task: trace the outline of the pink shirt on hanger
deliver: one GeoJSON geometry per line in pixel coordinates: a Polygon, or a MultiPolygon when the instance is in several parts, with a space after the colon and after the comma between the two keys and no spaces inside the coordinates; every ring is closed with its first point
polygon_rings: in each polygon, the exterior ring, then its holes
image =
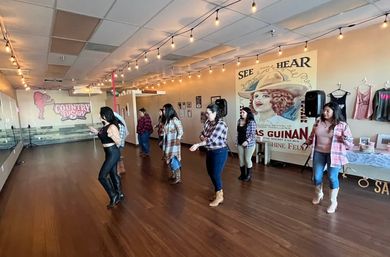
{"type": "Polygon", "coordinates": [[[353,119],[369,119],[373,112],[372,103],[373,101],[372,86],[369,86],[369,90],[367,92],[363,93],[361,93],[358,86],[356,94],[356,99],[353,117],[353,119]]]}

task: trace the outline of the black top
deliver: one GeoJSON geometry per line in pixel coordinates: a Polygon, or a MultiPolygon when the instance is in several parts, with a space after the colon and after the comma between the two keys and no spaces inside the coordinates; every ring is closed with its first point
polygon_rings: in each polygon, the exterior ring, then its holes
{"type": "Polygon", "coordinates": [[[344,95],[340,97],[336,97],[332,94],[330,94],[330,98],[331,102],[337,103],[339,106],[341,110],[341,112],[344,117],[345,121],[347,121],[346,110],[346,99],[348,92],[344,92],[346,93],[344,95]]]}
{"type": "Polygon", "coordinates": [[[115,143],[112,138],[109,137],[107,131],[110,125],[106,125],[108,126],[104,126],[99,130],[98,135],[98,136],[102,143],[103,144],[115,143]]]}
{"type": "Polygon", "coordinates": [[[247,137],[246,139],[247,124],[243,125],[245,126],[240,126],[238,123],[237,130],[238,133],[237,140],[238,145],[242,145],[242,143],[246,141],[247,137]]]}

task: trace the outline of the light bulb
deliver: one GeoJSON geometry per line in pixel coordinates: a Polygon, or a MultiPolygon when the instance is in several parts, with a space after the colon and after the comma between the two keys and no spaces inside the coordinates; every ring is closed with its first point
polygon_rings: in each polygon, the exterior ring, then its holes
{"type": "Polygon", "coordinates": [[[279,46],[278,55],[282,55],[282,51],[281,46],[279,46]]]}
{"type": "Polygon", "coordinates": [[[158,47],[157,49],[157,59],[161,59],[161,57],[160,52],[158,47]]]}
{"type": "Polygon", "coordinates": [[[171,40],[171,47],[174,48],[175,46],[175,44],[173,40],[174,37],[172,35],[171,40]]]}
{"type": "Polygon", "coordinates": [[[224,63],[222,67],[222,72],[226,71],[225,70],[224,63]]]}
{"type": "Polygon", "coordinates": [[[339,40],[343,39],[343,36],[342,31],[340,26],[339,31],[338,39],[341,39],[339,40]]]}
{"type": "Polygon", "coordinates": [[[238,56],[237,61],[237,66],[241,65],[240,64],[240,58],[238,56]]]}
{"type": "Polygon", "coordinates": [[[259,55],[257,53],[256,58],[256,64],[260,63],[259,62],[259,55]]]}
{"type": "Polygon", "coordinates": [[[5,50],[7,53],[11,52],[11,49],[8,41],[7,41],[5,46],[5,50]]]}
{"type": "Polygon", "coordinates": [[[147,53],[145,51],[144,57],[144,61],[147,62],[148,62],[147,53]]]}
{"type": "Polygon", "coordinates": [[[305,44],[304,51],[306,52],[308,49],[308,41],[306,41],[305,44]]]}
{"type": "Polygon", "coordinates": [[[210,65],[209,67],[209,73],[211,74],[212,73],[212,69],[210,65]]]}
{"type": "Polygon", "coordinates": [[[215,23],[216,26],[219,26],[219,22],[220,23],[218,15],[219,10],[220,9],[216,10],[216,14],[215,23]]]}
{"type": "Polygon", "coordinates": [[[387,20],[388,14],[386,14],[385,17],[385,19],[382,25],[382,28],[387,28],[388,26],[388,21],[387,20]]]}
{"type": "Polygon", "coordinates": [[[194,40],[193,33],[192,34],[193,29],[191,29],[190,40],[191,43],[195,41],[194,40]]]}
{"type": "Polygon", "coordinates": [[[254,0],[252,3],[252,8],[251,6],[252,13],[255,13],[257,8],[256,9],[256,4],[254,0]]]}

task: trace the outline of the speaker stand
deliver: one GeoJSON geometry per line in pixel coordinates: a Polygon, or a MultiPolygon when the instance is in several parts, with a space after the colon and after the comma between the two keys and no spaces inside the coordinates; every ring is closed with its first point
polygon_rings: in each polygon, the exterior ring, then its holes
{"type": "Polygon", "coordinates": [[[310,153],[304,165],[301,170],[301,173],[303,173],[305,168],[307,167],[305,166],[307,166],[311,156],[311,153],[310,153]]]}

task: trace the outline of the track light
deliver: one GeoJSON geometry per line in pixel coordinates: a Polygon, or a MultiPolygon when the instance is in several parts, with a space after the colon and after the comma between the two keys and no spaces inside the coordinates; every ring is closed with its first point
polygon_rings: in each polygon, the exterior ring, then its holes
{"type": "Polygon", "coordinates": [[[161,59],[160,51],[158,47],[157,50],[157,59],[161,59]]]}
{"type": "Polygon", "coordinates": [[[219,9],[217,9],[216,12],[215,25],[218,26],[219,26],[219,22],[220,23],[218,15],[219,9]]]}
{"type": "Polygon", "coordinates": [[[281,46],[279,46],[278,55],[282,55],[282,50],[281,46]]]}
{"type": "Polygon", "coordinates": [[[382,28],[387,28],[388,26],[388,13],[385,15],[385,19],[382,25],[382,28]]]}
{"type": "Polygon", "coordinates": [[[252,2],[252,8],[251,6],[252,13],[255,13],[257,8],[256,5],[255,1],[252,2]]]}
{"type": "Polygon", "coordinates": [[[10,46],[9,41],[6,41],[5,50],[7,53],[11,52],[11,50],[10,46]]]}
{"type": "Polygon", "coordinates": [[[256,64],[260,63],[259,62],[259,54],[257,54],[256,57],[256,64]]]}
{"type": "Polygon", "coordinates": [[[193,27],[191,30],[190,39],[191,44],[194,40],[193,33],[193,27]]]}
{"type": "Polygon", "coordinates": [[[174,37],[172,35],[171,40],[171,47],[174,48],[175,46],[174,39],[173,41],[174,37]]]}
{"type": "Polygon", "coordinates": [[[308,41],[305,41],[304,53],[305,52],[307,52],[308,48],[308,41]]]}
{"type": "Polygon", "coordinates": [[[343,28],[339,27],[339,32],[338,39],[341,39],[339,40],[343,39],[343,36],[342,29],[343,28]]]}

